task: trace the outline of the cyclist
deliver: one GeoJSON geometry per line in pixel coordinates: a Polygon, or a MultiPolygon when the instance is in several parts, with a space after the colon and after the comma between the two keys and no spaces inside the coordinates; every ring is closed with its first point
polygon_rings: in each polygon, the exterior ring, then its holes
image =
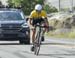
{"type": "MultiPolygon", "coordinates": [[[[29,24],[31,29],[32,29],[30,33],[31,33],[30,36],[32,40],[33,45],[35,40],[35,35],[36,31],[35,28],[35,24],[40,23],[43,21],[45,22],[43,24],[47,26],[48,28],[49,24],[47,18],[46,12],[41,8],[43,8],[41,4],[37,4],[36,6],[35,4],[35,8],[31,13],[29,17],[29,24]]],[[[34,51],[34,46],[32,46],[31,51],[34,51]]],[[[44,34],[42,37],[42,41],[44,41],[44,34]]],[[[49,29],[46,28],[44,32],[49,29]]]]}

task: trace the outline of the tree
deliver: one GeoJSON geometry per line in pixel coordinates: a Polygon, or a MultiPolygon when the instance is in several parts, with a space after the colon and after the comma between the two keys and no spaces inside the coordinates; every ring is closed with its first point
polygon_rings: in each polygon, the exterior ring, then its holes
{"type": "Polygon", "coordinates": [[[30,14],[30,12],[35,8],[33,7],[37,4],[42,4],[43,6],[44,2],[43,1],[45,0],[24,0],[21,2],[21,6],[25,7],[23,9],[23,10],[26,14],[30,14]]]}
{"type": "Polygon", "coordinates": [[[2,2],[0,0],[0,5],[2,5],[2,2]]]}
{"type": "Polygon", "coordinates": [[[25,14],[29,15],[32,10],[33,10],[35,5],[38,4],[38,3],[43,5],[44,4],[44,0],[8,0],[9,7],[10,6],[22,6],[23,7],[22,10],[23,10],[25,14]]]}
{"type": "Polygon", "coordinates": [[[55,7],[51,6],[50,7],[47,3],[45,6],[44,4],[44,9],[49,15],[49,13],[58,12],[58,11],[55,7]]]}
{"type": "Polygon", "coordinates": [[[26,15],[29,15],[30,13],[34,8],[36,4],[40,4],[44,6],[43,9],[47,11],[47,13],[57,12],[58,11],[55,7],[47,5],[44,5],[44,0],[8,0],[8,2],[9,6],[13,6],[11,7],[18,6],[22,6],[22,9],[26,15]]]}

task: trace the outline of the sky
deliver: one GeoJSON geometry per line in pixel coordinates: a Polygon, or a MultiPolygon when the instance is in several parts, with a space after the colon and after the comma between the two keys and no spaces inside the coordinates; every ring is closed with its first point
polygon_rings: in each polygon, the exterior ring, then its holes
{"type": "MultiPolygon", "coordinates": [[[[60,0],[61,1],[60,4],[61,8],[67,8],[67,7],[71,8],[72,2],[71,4],[72,0],[60,0]]],[[[56,6],[54,7],[59,8],[59,0],[50,0],[46,0],[47,3],[53,5],[51,6],[56,6]]],[[[75,6],[75,0],[73,0],[73,6],[75,6]]]]}

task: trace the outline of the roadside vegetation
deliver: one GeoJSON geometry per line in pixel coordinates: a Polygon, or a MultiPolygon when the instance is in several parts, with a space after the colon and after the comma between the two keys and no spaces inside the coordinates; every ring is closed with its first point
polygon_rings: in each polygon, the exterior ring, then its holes
{"type": "MultiPolygon", "coordinates": [[[[58,13],[56,14],[51,15],[48,19],[49,19],[50,28],[50,32],[47,33],[47,35],[53,37],[66,38],[75,38],[75,17],[74,19],[75,15],[75,14],[68,13],[68,14],[65,13],[63,14],[58,13]]],[[[29,15],[30,13],[34,8],[37,3],[38,5],[38,3],[43,5],[43,9],[47,12],[47,14],[55,13],[59,11],[54,7],[51,5],[46,4],[45,5],[44,0],[8,0],[8,5],[12,7],[17,6],[15,7],[21,6],[23,11],[25,14],[25,15],[29,15]]],[[[62,9],[62,11],[65,11],[65,9],[62,9]]]]}
{"type": "MultiPolygon", "coordinates": [[[[54,17],[56,16],[49,18],[49,25],[52,27],[50,32],[47,33],[48,36],[62,38],[75,38],[75,14],[69,14],[61,16],[58,18],[54,17]]],[[[59,15],[61,15],[60,13],[59,15]]]]}
{"type": "Polygon", "coordinates": [[[50,31],[49,33],[45,34],[50,37],[61,38],[65,38],[74,39],[75,37],[75,29],[73,33],[73,31],[66,33],[67,32],[61,33],[57,32],[60,34],[55,33],[55,31],[50,31]]]}
{"type": "Polygon", "coordinates": [[[29,15],[30,13],[34,8],[36,4],[40,4],[43,5],[43,9],[48,13],[57,12],[58,11],[55,7],[51,6],[49,6],[49,5],[44,3],[44,0],[8,0],[8,5],[12,7],[17,6],[15,7],[21,6],[23,11],[24,11],[25,15],[29,15]]]}

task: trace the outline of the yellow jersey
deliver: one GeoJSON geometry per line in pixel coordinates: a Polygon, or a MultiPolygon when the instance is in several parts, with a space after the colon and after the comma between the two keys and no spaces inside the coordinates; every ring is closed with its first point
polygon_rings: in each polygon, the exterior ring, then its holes
{"type": "Polygon", "coordinates": [[[36,10],[33,10],[30,15],[29,18],[34,18],[37,19],[35,18],[47,17],[46,13],[43,9],[39,14],[36,10]]]}

